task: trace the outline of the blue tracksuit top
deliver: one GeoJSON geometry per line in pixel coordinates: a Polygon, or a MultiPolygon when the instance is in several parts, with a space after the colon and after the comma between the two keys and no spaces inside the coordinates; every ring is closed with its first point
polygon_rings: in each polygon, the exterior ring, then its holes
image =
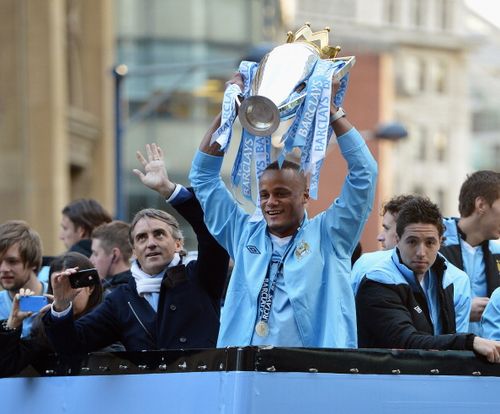
{"type": "MultiPolygon", "coordinates": [[[[376,163],[358,131],[353,128],[338,138],[339,147],[348,164],[348,172],[340,195],[329,208],[311,219],[306,216],[302,225],[294,239],[292,249],[284,264],[284,278],[300,336],[305,347],[353,348],[357,346],[355,302],[350,283],[351,254],[358,241],[373,204],[377,171],[376,163]]],[[[265,221],[251,222],[250,217],[233,198],[219,175],[223,159],[198,151],[193,161],[190,178],[192,185],[204,211],[207,226],[218,242],[225,247],[235,263],[221,315],[221,323],[217,347],[250,345],[256,320],[258,296],[271,259],[272,245],[265,221]]]]}
{"type": "MultiPolygon", "coordinates": [[[[446,218],[442,221],[445,226],[444,240],[441,251],[445,255],[448,260],[467,273],[469,279],[472,292],[472,298],[486,296],[490,296],[495,289],[500,286],[500,242],[497,240],[485,240],[477,249],[475,253],[467,253],[467,248],[459,233],[458,222],[459,218],[446,218]]],[[[481,336],[481,326],[480,322],[470,322],[469,327],[469,331],[481,336]]]]}
{"type": "Polygon", "coordinates": [[[371,270],[380,262],[384,260],[392,255],[392,249],[390,250],[383,250],[365,253],[361,255],[352,268],[351,273],[351,282],[354,295],[356,295],[360,284],[363,278],[367,272],[371,270]]]}
{"type": "MultiPolygon", "coordinates": [[[[453,304],[455,317],[456,333],[465,333],[469,332],[469,317],[471,305],[471,291],[468,277],[465,272],[455,266],[446,259],[442,254],[438,253],[438,257],[445,262],[442,284],[442,288],[445,289],[453,283],[453,304]]],[[[364,267],[364,274],[358,274],[356,293],[364,277],[384,284],[391,285],[405,284],[411,286],[414,290],[418,290],[414,275],[407,266],[400,262],[395,249],[377,252],[379,258],[378,263],[374,263],[370,266],[364,267]]],[[[435,303],[432,306],[436,309],[439,305],[435,303]]]]}
{"type": "Polygon", "coordinates": [[[483,337],[489,339],[496,340],[496,341],[500,340],[500,288],[494,289],[494,291],[482,315],[480,323],[480,329],[479,334],[483,337]]]}

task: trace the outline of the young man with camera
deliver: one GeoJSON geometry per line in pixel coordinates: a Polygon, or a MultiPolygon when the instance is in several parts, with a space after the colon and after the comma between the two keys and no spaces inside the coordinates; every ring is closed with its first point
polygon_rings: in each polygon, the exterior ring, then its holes
{"type": "MultiPolygon", "coordinates": [[[[3,329],[9,329],[7,318],[9,317],[15,296],[22,289],[30,289],[35,295],[40,296],[46,292],[46,285],[37,279],[37,274],[42,262],[42,250],[41,241],[39,236],[25,221],[11,220],[0,225],[0,284],[4,290],[0,292],[0,320],[6,320],[3,329]]],[[[25,337],[29,335],[33,317],[30,316],[23,320],[22,336],[25,337]]],[[[18,306],[18,301],[16,300],[13,305],[18,306]]]]}

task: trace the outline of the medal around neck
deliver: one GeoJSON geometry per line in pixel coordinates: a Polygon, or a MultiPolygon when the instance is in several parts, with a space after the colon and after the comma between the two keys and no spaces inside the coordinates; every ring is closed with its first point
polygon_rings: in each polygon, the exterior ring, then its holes
{"type": "Polygon", "coordinates": [[[308,22],[294,33],[288,31],[286,43],[276,47],[263,58],[260,63],[244,61],[240,64],[239,70],[244,80],[244,89],[243,93],[237,85],[230,85],[225,91],[222,112],[221,127],[212,135],[212,142],[218,142],[224,151],[228,149],[231,137],[233,123],[236,118],[236,106],[239,105],[238,117],[243,128],[242,137],[231,176],[232,186],[241,187],[241,192],[245,198],[252,200],[252,179],[257,181],[265,168],[271,161],[271,138],[283,121],[291,120],[291,124],[281,137],[273,137],[273,143],[277,142],[282,151],[275,156],[281,163],[291,151],[297,148],[300,155],[300,163],[304,172],[311,174],[310,195],[316,198],[320,170],[332,132],[329,120],[330,102],[332,98],[336,106],[341,105],[347,87],[348,73],[355,62],[355,57],[337,57],[341,47],[328,46],[330,29],[326,28],[313,33],[308,22]],[[332,82],[340,79],[340,86],[335,97],[331,96],[332,82]],[[239,96],[244,98],[240,106],[239,96]]]}
{"type": "Polygon", "coordinates": [[[255,329],[256,334],[261,337],[267,337],[269,333],[269,326],[267,322],[261,320],[256,324],[255,329]]]}

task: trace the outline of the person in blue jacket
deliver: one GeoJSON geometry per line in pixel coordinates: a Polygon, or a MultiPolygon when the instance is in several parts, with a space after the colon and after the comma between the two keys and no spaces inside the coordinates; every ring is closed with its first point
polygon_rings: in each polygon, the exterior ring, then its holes
{"type": "Polygon", "coordinates": [[[493,292],[485,308],[481,318],[480,325],[480,331],[482,336],[489,339],[496,340],[500,340],[500,288],[496,288],[493,292]]]}
{"type": "Polygon", "coordinates": [[[488,170],[481,170],[470,174],[462,184],[459,196],[459,218],[453,217],[444,220],[445,228],[444,241],[440,252],[453,264],[466,272],[469,277],[472,291],[472,306],[470,318],[470,331],[474,333],[481,333],[479,321],[493,291],[500,286],[500,226],[500,173],[488,170]]]}
{"type": "MultiPolygon", "coordinates": [[[[221,324],[217,346],[276,345],[274,346],[352,348],[357,346],[355,304],[349,278],[351,264],[350,260],[373,204],[377,166],[362,137],[344,115],[344,111],[331,104],[330,121],[342,154],[347,162],[348,170],[341,193],[328,209],[310,219],[305,210],[309,197],[306,178],[297,164],[285,161],[281,167],[276,163],[270,164],[260,177],[259,184],[260,207],[264,220],[253,221],[232,196],[219,175],[223,157],[218,143],[210,144],[211,136],[220,123],[220,114],[215,120],[205,136],[193,161],[190,177],[192,185],[205,213],[205,220],[211,233],[227,250],[235,262],[221,315],[221,324]]],[[[243,86],[241,75],[237,74],[231,82],[243,86]]]]}
{"type": "Polygon", "coordinates": [[[351,281],[354,294],[356,294],[360,283],[365,274],[369,270],[380,261],[391,255],[391,251],[397,245],[396,222],[398,213],[404,203],[414,197],[411,195],[400,195],[392,198],[382,206],[382,231],[377,235],[377,239],[381,244],[382,250],[364,253],[353,265],[351,273],[351,281]]]}
{"type": "Polygon", "coordinates": [[[437,206],[425,197],[416,196],[402,206],[397,219],[397,246],[389,257],[369,271],[362,281],[356,296],[358,323],[359,347],[373,348],[474,350],[478,354],[486,356],[490,362],[500,362],[500,342],[491,341],[466,332],[471,303],[470,289],[467,274],[457,269],[450,273],[446,260],[438,253],[444,229],[441,214],[437,206]]]}
{"type": "Polygon", "coordinates": [[[174,217],[164,211],[153,209],[143,209],[136,214],[130,226],[129,237],[136,259],[132,264],[129,282],[113,290],[97,308],[77,321],[73,321],[72,302],[78,293],[78,289],[72,289],[67,277],[76,272],[75,268],[66,269],[52,277],[54,300],[51,310],[43,318],[48,339],[58,352],[65,355],[81,354],[97,350],[115,342],[121,342],[128,351],[215,347],[219,325],[220,301],[227,274],[228,254],[210,235],[204,223],[201,207],[191,191],[170,181],[166,172],[161,149],[154,144],[147,147],[148,161],[138,152],[138,157],[145,169],[146,174],[138,170],[134,171],[145,185],[155,190],[168,200],[191,225],[198,239],[198,259],[185,264],[182,259],[183,237],[178,223],[174,217]]]}

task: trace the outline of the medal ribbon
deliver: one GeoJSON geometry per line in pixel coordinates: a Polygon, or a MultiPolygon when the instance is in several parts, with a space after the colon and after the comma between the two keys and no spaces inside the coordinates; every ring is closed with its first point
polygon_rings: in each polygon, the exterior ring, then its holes
{"type": "Polygon", "coordinates": [[[259,294],[258,305],[258,322],[268,323],[277,282],[278,278],[283,274],[283,269],[285,260],[289,253],[293,245],[295,237],[300,229],[300,226],[295,232],[288,244],[287,247],[278,264],[277,269],[272,278],[271,277],[271,267],[270,265],[259,294]]]}

